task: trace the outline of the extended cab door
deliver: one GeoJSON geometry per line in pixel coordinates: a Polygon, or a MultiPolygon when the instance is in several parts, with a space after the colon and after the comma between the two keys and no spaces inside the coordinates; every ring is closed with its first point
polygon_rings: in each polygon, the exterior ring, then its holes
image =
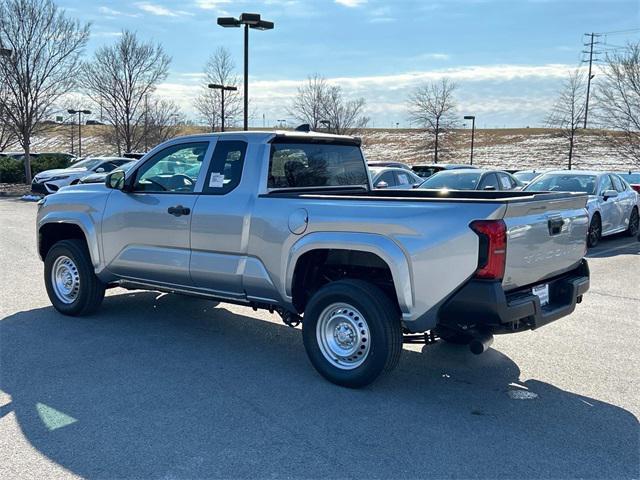
{"type": "Polygon", "coordinates": [[[191,285],[189,270],[190,248],[190,225],[197,194],[203,184],[202,166],[210,148],[210,141],[192,141],[173,144],[159,151],[133,171],[132,191],[113,190],[107,201],[102,224],[102,246],[108,270],[122,278],[172,285],[191,285]]]}
{"type": "MultiPolygon", "coordinates": [[[[194,207],[191,226],[191,249],[190,272],[194,286],[206,290],[221,297],[233,298],[244,298],[242,275],[246,262],[250,209],[254,199],[257,179],[243,174],[243,169],[249,170],[244,158],[256,158],[249,150],[260,148],[243,140],[223,137],[216,142],[212,158],[204,180],[202,192],[194,207]]],[[[252,170],[258,170],[254,161],[252,170]]],[[[259,172],[253,171],[254,176],[259,172]]]]}

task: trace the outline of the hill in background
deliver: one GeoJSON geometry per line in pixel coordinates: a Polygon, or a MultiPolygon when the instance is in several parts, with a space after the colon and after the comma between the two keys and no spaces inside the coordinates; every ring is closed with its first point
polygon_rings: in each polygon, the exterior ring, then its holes
{"type": "MultiPolygon", "coordinates": [[[[567,142],[558,130],[537,128],[516,129],[486,129],[476,130],[474,152],[474,164],[478,166],[511,169],[546,168],[567,168],[567,142]]],[[[363,148],[368,160],[387,160],[400,161],[411,164],[433,162],[432,149],[425,131],[415,129],[365,129],[360,134],[363,141],[363,148]]],[[[596,130],[580,131],[577,138],[573,163],[575,169],[623,170],[638,169],[638,165],[620,156],[607,145],[603,132],[596,130]]],[[[459,129],[446,134],[438,162],[469,163],[471,131],[459,129]]],[[[70,152],[70,126],[56,126],[34,140],[33,152],[70,152]]],[[[105,142],[108,126],[83,126],[83,136],[82,140],[83,154],[98,155],[116,154],[115,148],[105,142]]],[[[203,127],[188,127],[182,128],[181,135],[206,132],[203,127]]]]}

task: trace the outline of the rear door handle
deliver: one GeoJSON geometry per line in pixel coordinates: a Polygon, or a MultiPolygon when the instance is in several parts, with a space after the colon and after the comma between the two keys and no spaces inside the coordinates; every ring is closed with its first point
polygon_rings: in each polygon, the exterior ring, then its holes
{"type": "Polygon", "coordinates": [[[168,208],[167,212],[172,215],[178,217],[184,215],[189,215],[190,213],[190,209],[181,205],[176,205],[178,206],[170,207],[168,208]]]}

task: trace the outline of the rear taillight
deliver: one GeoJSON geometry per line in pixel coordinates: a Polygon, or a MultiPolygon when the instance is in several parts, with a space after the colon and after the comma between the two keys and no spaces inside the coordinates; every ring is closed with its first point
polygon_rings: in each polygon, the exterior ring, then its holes
{"type": "Polygon", "coordinates": [[[504,275],[506,259],[506,226],[503,220],[479,220],[471,223],[470,227],[479,237],[479,256],[478,267],[475,273],[476,278],[501,280],[504,275]]]}

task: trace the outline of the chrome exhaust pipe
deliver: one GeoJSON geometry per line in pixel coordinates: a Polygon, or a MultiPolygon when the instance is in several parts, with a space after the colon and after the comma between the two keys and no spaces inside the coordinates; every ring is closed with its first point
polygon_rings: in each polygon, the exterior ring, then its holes
{"type": "Polygon", "coordinates": [[[492,344],[494,339],[493,334],[487,333],[489,334],[479,334],[473,338],[469,344],[470,351],[475,354],[479,355],[487,351],[492,344]]]}

